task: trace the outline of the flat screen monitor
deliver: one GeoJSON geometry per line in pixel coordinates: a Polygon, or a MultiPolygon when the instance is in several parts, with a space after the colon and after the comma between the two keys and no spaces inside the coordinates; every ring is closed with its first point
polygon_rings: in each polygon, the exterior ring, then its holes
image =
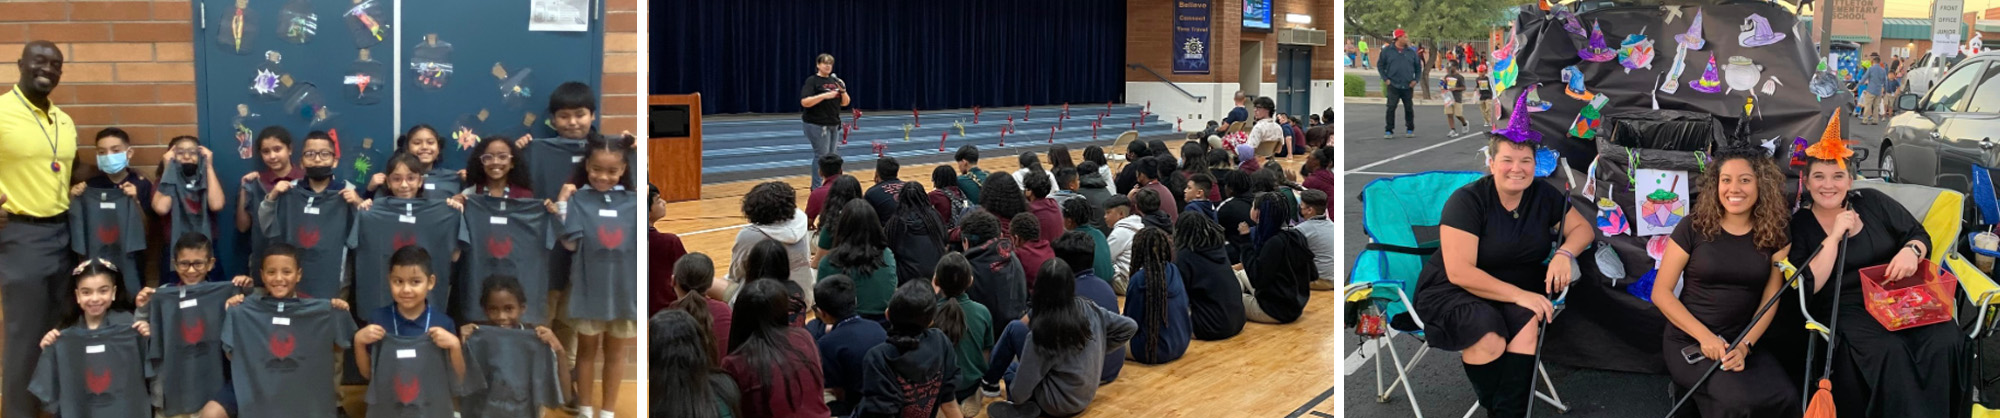
{"type": "Polygon", "coordinates": [[[648,137],[655,138],[687,137],[691,135],[690,107],[686,105],[652,105],[649,110],[649,128],[648,137]]]}
{"type": "Polygon", "coordinates": [[[1258,31],[1272,31],[1272,0],[1245,0],[1243,14],[1243,26],[1245,30],[1258,31]]]}

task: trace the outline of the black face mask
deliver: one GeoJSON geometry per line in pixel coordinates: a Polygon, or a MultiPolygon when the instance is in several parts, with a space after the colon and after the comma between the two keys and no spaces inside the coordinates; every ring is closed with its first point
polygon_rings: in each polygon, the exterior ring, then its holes
{"type": "Polygon", "coordinates": [[[333,176],[333,167],[329,166],[325,166],[323,167],[306,167],[305,172],[305,176],[309,179],[315,181],[323,181],[333,176]]]}
{"type": "Polygon", "coordinates": [[[181,173],[184,177],[191,178],[197,175],[199,168],[200,168],[198,163],[179,163],[181,173]]]}

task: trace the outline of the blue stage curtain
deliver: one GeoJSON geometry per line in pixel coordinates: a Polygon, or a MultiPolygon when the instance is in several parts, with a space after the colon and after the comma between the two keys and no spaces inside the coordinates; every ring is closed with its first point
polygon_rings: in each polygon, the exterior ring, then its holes
{"type": "Polygon", "coordinates": [[[652,94],[702,93],[706,113],[799,113],[798,98],[804,80],[814,72],[813,59],[822,52],[836,56],[835,73],[849,84],[854,108],[884,111],[1094,103],[1114,102],[1123,94],[1126,17],[1125,0],[655,0],[650,3],[650,89],[652,94]]]}

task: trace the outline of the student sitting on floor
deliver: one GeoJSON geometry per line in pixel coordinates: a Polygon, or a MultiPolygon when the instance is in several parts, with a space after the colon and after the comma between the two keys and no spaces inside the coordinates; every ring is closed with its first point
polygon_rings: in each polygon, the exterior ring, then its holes
{"type": "Polygon", "coordinates": [[[853,200],[848,202],[836,225],[832,226],[836,244],[832,252],[822,259],[818,267],[818,278],[822,281],[831,276],[842,275],[851,279],[855,287],[856,312],[867,319],[879,322],[891,296],[898,284],[896,259],[888,244],[874,206],[863,200],[853,200]]]}
{"type": "Polygon", "coordinates": [[[1138,328],[1133,320],[1076,297],[1073,274],[1068,264],[1060,260],[1051,260],[1041,269],[1047,274],[1034,291],[1032,322],[1011,321],[996,347],[983,384],[986,396],[997,397],[1001,377],[995,371],[1005,371],[1008,391],[1007,400],[990,404],[987,411],[993,418],[1032,418],[1044,415],[1071,416],[1083,413],[1094,399],[1099,385],[1096,375],[1105,360],[1101,353],[1108,353],[1130,341],[1138,328]]]}
{"type": "Polygon", "coordinates": [[[957,179],[958,187],[965,195],[969,201],[976,202],[982,201],[981,188],[985,183],[989,174],[978,167],[980,155],[976,146],[968,144],[957,149],[954,155],[956,172],[961,173],[957,179]]]}
{"type": "MultiPolygon", "coordinates": [[[[1102,222],[1102,216],[1095,213],[1089,202],[1080,200],[1071,202],[1066,202],[1064,206],[1065,230],[1072,232],[1081,232],[1088,235],[1094,246],[1093,260],[1086,269],[1095,275],[1109,274],[1113,272],[1112,255],[1107,238],[1102,230],[1089,226],[1093,219],[1102,222]]],[[[1086,264],[1075,264],[1080,267],[1086,264]]]]}
{"type": "Polygon", "coordinates": [[[1129,354],[1130,358],[1145,364],[1163,364],[1178,359],[1185,353],[1190,340],[1189,305],[1181,274],[1172,261],[1173,250],[1170,235],[1164,230],[1149,227],[1137,234],[1133,249],[1133,275],[1124,313],[1138,321],[1139,327],[1129,354]]]}
{"type": "MultiPolygon", "coordinates": [[[[965,255],[972,264],[975,280],[967,294],[972,300],[977,301],[991,310],[994,318],[1019,318],[1027,312],[1028,293],[1024,271],[1018,259],[1012,254],[1010,241],[1003,237],[998,219],[983,209],[970,213],[961,225],[963,244],[967,249],[965,255]]],[[[1007,176],[996,176],[992,179],[1001,179],[1007,176]]]]}
{"type": "Polygon", "coordinates": [[[1225,251],[1226,242],[1222,234],[1222,229],[1212,218],[1184,215],[1177,220],[1173,244],[1175,248],[1173,263],[1181,274],[1187,295],[1193,339],[1218,340],[1230,338],[1240,333],[1246,320],[1241,288],[1225,251]]]}
{"type": "Polygon", "coordinates": [[[1215,183],[1214,177],[1207,173],[1198,173],[1190,176],[1185,193],[1189,201],[1180,213],[1196,213],[1208,217],[1213,221],[1217,216],[1218,205],[1208,199],[1208,191],[1214,187],[1215,183]]]}
{"type": "Polygon", "coordinates": [[[946,251],[946,225],[941,221],[922,184],[918,182],[905,182],[899,194],[899,212],[891,216],[883,228],[887,241],[889,252],[892,256],[897,285],[914,281],[929,281],[938,261],[946,251]]]}
{"type": "MultiPolygon", "coordinates": [[[[1075,271],[1075,292],[1077,296],[1089,300],[1099,307],[1115,313],[1121,312],[1122,307],[1108,280],[1095,275],[1091,269],[1075,271]]],[[[1081,233],[1073,231],[1058,239],[1054,244],[1058,259],[1073,265],[1083,265],[1082,262],[1093,258],[1094,252],[1092,248],[1087,246],[1081,233]]],[[[1121,346],[1106,354],[1100,378],[1100,384],[1108,384],[1119,378],[1126,356],[1127,348],[1121,346]]]]}
{"type": "Polygon", "coordinates": [[[983,305],[966,297],[965,293],[973,283],[972,265],[961,253],[948,253],[941,259],[936,269],[932,283],[942,301],[938,306],[933,320],[935,326],[954,342],[955,361],[958,369],[952,398],[963,403],[961,410],[976,410],[983,405],[976,396],[979,378],[984,375],[987,365],[987,352],[993,346],[995,339],[990,311],[983,305]]]}
{"type": "Polygon", "coordinates": [[[726,353],[733,316],[729,305],[711,296],[714,271],[713,260],[704,253],[690,253],[674,265],[675,286],[681,291],[682,298],[670,304],[668,308],[686,311],[696,319],[701,321],[701,326],[708,328],[713,340],[715,353],[726,353]]]}
{"type": "Polygon", "coordinates": [[[1137,232],[1143,228],[1141,217],[1135,213],[1129,200],[1123,196],[1113,196],[1104,209],[1104,221],[1114,227],[1108,235],[1107,243],[1111,251],[1114,270],[1108,278],[1114,290],[1123,293],[1129,274],[1131,242],[1137,232]]]}
{"type": "Polygon", "coordinates": [[[1039,220],[1034,216],[1023,216],[1014,218],[1009,227],[1009,238],[1013,244],[1014,254],[1019,260],[1024,269],[1027,288],[1032,289],[1038,276],[1040,263],[1044,262],[1054,257],[1049,245],[1049,241],[1044,239],[1043,230],[1038,224],[1039,220]]]}
{"type": "Polygon", "coordinates": [[[732,308],[736,316],[730,335],[730,354],[723,359],[722,369],[730,375],[742,392],[741,417],[829,417],[831,413],[823,399],[823,379],[819,351],[808,332],[789,322],[788,313],[792,305],[782,280],[759,278],[745,283],[732,308]]]}
{"type": "Polygon", "coordinates": [[[916,417],[941,416],[945,418],[963,418],[958,402],[954,402],[958,373],[953,351],[953,340],[939,330],[932,328],[935,308],[940,303],[931,286],[920,282],[911,282],[897,288],[886,313],[891,325],[888,339],[869,350],[863,360],[863,386],[861,390],[861,402],[854,416],[858,418],[916,417]]]}
{"type": "Polygon", "coordinates": [[[849,277],[834,275],[822,279],[814,288],[815,298],[818,303],[813,310],[815,319],[807,323],[806,329],[813,335],[820,355],[819,359],[827,391],[834,399],[826,405],[834,415],[845,416],[851,413],[859,402],[863,380],[863,359],[867,352],[887,338],[882,323],[855,315],[856,285],[849,277]]]}

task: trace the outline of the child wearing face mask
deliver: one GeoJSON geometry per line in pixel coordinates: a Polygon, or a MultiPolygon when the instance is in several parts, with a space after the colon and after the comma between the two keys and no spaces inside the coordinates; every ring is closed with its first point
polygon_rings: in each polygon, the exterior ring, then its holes
{"type": "Polygon", "coordinates": [[[297,291],[308,298],[340,298],[351,283],[345,243],[356,212],[352,206],[360,204],[362,200],[353,184],[334,177],[334,169],[339,161],[338,145],[330,135],[320,130],[308,134],[302,145],[302,163],[306,175],[303,179],[276,183],[258,207],[259,230],[268,240],[293,245],[302,253],[302,272],[297,291]]]}
{"type": "Polygon", "coordinates": [[[136,290],[143,258],[139,251],[152,245],[134,246],[149,241],[142,226],[134,227],[125,224],[144,218],[142,208],[154,198],[154,183],[128,169],[130,150],[129,135],[120,128],[110,127],[99,131],[96,136],[98,172],[70,189],[71,205],[84,211],[70,211],[85,222],[73,230],[71,241],[76,252],[86,257],[103,257],[130,274],[125,275],[132,282],[120,283],[127,291],[136,290]],[[110,231],[133,231],[128,233],[99,234],[99,229],[110,231]]]}

